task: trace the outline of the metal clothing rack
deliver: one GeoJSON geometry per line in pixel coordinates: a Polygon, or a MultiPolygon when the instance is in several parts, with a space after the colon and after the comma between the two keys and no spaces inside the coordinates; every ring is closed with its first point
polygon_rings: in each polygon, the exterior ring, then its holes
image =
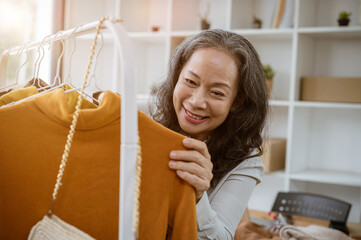
{"type": "MultiPolygon", "coordinates": [[[[122,98],[121,105],[121,153],[120,160],[119,207],[119,217],[118,240],[128,240],[135,239],[135,232],[133,228],[134,203],[135,195],[136,162],[137,158],[138,122],[136,99],[136,91],[135,72],[133,56],[130,39],[124,27],[114,18],[109,18],[104,22],[104,26],[109,29],[114,39],[115,46],[118,54],[114,54],[114,61],[112,83],[113,89],[117,89],[121,81],[121,94],[122,98]]],[[[4,51],[0,54],[0,87],[5,81],[7,62],[8,57],[17,54],[26,45],[28,50],[56,42],[67,38],[70,36],[81,36],[95,31],[99,21],[88,23],[65,31],[61,31],[46,38],[42,41],[28,43],[11,48],[4,51]]]]}

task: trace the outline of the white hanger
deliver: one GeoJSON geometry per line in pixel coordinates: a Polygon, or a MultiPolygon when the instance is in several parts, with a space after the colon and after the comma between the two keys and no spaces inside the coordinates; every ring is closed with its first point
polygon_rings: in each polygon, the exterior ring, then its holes
{"type": "Polygon", "coordinates": [[[20,64],[16,71],[16,85],[19,81],[18,76],[19,78],[19,72],[23,66],[25,66],[28,61],[29,55],[28,57],[29,53],[28,54],[29,47],[29,43],[31,42],[28,42],[24,44],[23,45],[20,49],[17,55],[17,56],[21,56],[21,54],[22,54],[25,47],[27,47],[25,52],[26,54],[26,61],[25,59],[24,63],[20,64]]]}
{"type": "Polygon", "coordinates": [[[103,44],[104,40],[102,32],[99,32],[100,38],[101,38],[101,42],[99,47],[95,54],[94,58],[94,62],[92,68],[92,72],[89,77],[88,82],[89,83],[85,86],[88,87],[92,84],[90,83],[94,83],[93,85],[97,90],[102,91],[102,90],[97,84],[97,82],[95,76],[95,71],[97,64],[98,56],[101,51],[103,47],[103,44]]]}
{"type": "MultiPolygon", "coordinates": [[[[3,67],[0,71],[4,71],[4,73],[1,73],[4,75],[4,79],[6,79],[6,69],[8,58],[9,56],[6,54],[1,54],[0,59],[0,65],[4,59],[4,62],[5,60],[4,66],[0,66],[0,68],[3,67]]],[[[18,79],[18,72],[19,70],[24,64],[19,67],[18,67],[16,71],[16,75],[15,82],[8,85],[6,85],[2,87],[0,87],[0,90],[12,88],[10,87],[15,86],[19,84],[18,79]]],[[[20,56],[24,48],[27,43],[21,45],[17,53],[16,52],[16,57],[20,56]]],[[[28,59],[28,54],[26,54],[26,62],[28,59]]],[[[9,51],[11,51],[15,48],[10,48],[9,51]]]]}
{"type": "Polygon", "coordinates": [[[73,30],[69,36],[68,35],[67,39],[71,38],[73,43],[73,47],[71,52],[68,58],[67,63],[67,73],[64,79],[64,82],[67,82],[72,88],[76,88],[72,81],[70,74],[71,70],[71,60],[76,48],[76,42],[74,36],[75,32],[81,27],[83,27],[83,24],[82,24],[73,29],[73,30]]]}
{"type": "MultiPolygon", "coordinates": [[[[64,85],[65,84],[61,84],[60,73],[60,65],[62,57],[64,53],[64,44],[63,40],[60,40],[62,45],[62,51],[57,60],[57,72],[55,77],[54,78],[52,83],[47,86],[38,88],[39,91],[46,89],[54,89],[54,87],[60,87],[64,85]],[[59,81],[56,80],[60,79],[59,80],[59,81]]],[[[60,32],[58,32],[54,35],[50,45],[49,44],[48,50],[50,50],[50,48],[54,46],[54,44],[56,37],[60,34],[62,34],[61,30],[60,32]]],[[[39,69],[40,71],[40,67],[39,65],[38,71],[36,77],[36,79],[38,79],[39,69]]],[[[40,65],[41,62],[38,64],[40,65]]]]}
{"type": "MultiPolygon", "coordinates": [[[[53,35],[49,35],[45,37],[44,37],[42,41],[37,49],[37,51],[39,54],[34,66],[34,71],[33,76],[34,80],[32,86],[34,86],[39,73],[40,67],[41,62],[45,54],[44,46],[43,46],[45,42],[48,38],[52,36],[53,35]],[[41,55],[41,50],[44,53],[42,54],[41,55]]],[[[51,91],[55,89],[55,87],[52,87],[48,89],[39,93],[35,94],[23,99],[13,102],[7,104],[0,107],[4,107],[8,106],[25,101],[40,95],[51,91]]],[[[38,90],[45,89],[43,88],[38,88],[38,90]]],[[[56,33],[55,35],[57,35],[56,33]]],[[[55,37],[54,38],[55,40],[55,37]]]]}
{"type": "Polygon", "coordinates": [[[73,45],[72,51],[71,51],[67,61],[67,69],[66,67],[67,72],[65,78],[64,77],[64,82],[66,82],[72,87],[74,86],[72,82],[71,75],[70,77],[71,67],[71,60],[76,48],[76,42],[74,38],[74,36],[70,39],[72,39],[73,45]]]}
{"type": "MultiPolygon", "coordinates": [[[[45,41],[48,37],[49,37],[51,36],[49,35],[45,37],[44,37],[40,46],[37,48],[38,56],[36,60],[34,65],[33,78],[36,79],[36,76],[38,72],[38,70],[40,67],[40,65],[39,64],[44,56],[45,52],[44,47],[43,49],[43,45],[45,41]],[[43,52],[44,54],[42,54],[43,52]]],[[[34,80],[33,85],[35,85],[35,81],[34,80]]]]}
{"type": "MultiPolygon", "coordinates": [[[[103,47],[103,36],[101,32],[99,32],[99,34],[101,38],[101,42],[100,46],[96,51],[94,56],[94,60],[92,66],[92,71],[89,77],[88,78],[87,85],[85,86],[86,88],[90,86],[92,81],[94,81],[94,84],[95,88],[101,91],[103,90],[97,85],[95,76],[95,72],[98,56],[100,52],[103,47]]],[[[98,105],[99,105],[99,100],[91,96],[91,94],[89,94],[84,91],[83,94],[94,102],[98,105]]],[[[73,88],[68,90],[67,89],[64,93],[72,92],[73,91],[77,91],[81,89],[78,87],[76,87],[72,84],[69,85],[73,88]]],[[[67,75],[67,76],[71,84],[71,78],[69,73],[70,71],[70,69],[69,68],[67,73],[69,76],[67,75]]],[[[68,65],[70,68],[70,62],[73,52],[72,50],[69,60],[68,58],[68,65]]],[[[74,45],[73,50],[75,49],[75,41],[73,38],[74,42],[74,45]]]]}

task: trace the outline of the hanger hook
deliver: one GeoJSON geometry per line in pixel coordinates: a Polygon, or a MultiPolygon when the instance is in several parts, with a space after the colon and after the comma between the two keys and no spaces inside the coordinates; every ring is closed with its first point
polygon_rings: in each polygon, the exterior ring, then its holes
{"type": "Polygon", "coordinates": [[[19,66],[16,71],[16,83],[18,83],[18,77],[20,69],[27,63],[28,59],[28,54],[29,46],[30,42],[28,42],[24,44],[23,45],[21,49],[18,53],[18,54],[16,55],[21,56],[22,53],[25,47],[26,47],[26,58],[25,62],[20,65],[19,66]]]}
{"type": "Polygon", "coordinates": [[[61,60],[64,54],[64,49],[65,49],[64,45],[64,41],[62,38],[61,42],[62,46],[62,51],[58,58],[57,63],[57,72],[55,77],[54,78],[54,82],[55,86],[56,84],[60,84],[61,83],[60,72],[60,68],[61,60]]]}
{"type": "Polygon", "coordinates": [[[73,85],[71,81],[71,75],[70,77],[71,67],[71,60],[76,48],[76,43],[74,35],[77,30],[85,24],[80,24],[82,25],[78,25],[70,34],[66,39],[67,39],[71,38],[73,43],[73,47],[68,58],[67,63],[67,74],[66,74],[64,82],[68,82],[73,88],[73,85]]]}
{"type": "Polygon", "coordinates": [[[35,62],[34,70],[34,74],[33,76],[34,80],[33,85],[35,85],[36,78],[37,74],[39,72],[40,64],[39,66],[40,60],[43,57],[41,51],[42,48],[42,52],[45,54],[44,48],[43,46],[45,42],[45,40],[46,40],[50,37],[52,36],[50,35],[48,35],[44,37],[40,45],[37,49],[38,54],[39,53],[38,57],[35,62]]]}
{"type": "Polygon", "coordinates": [[[98,85],[97,87],[97,82],[95,76],[95,71],[97,63],[99,53],[100,53],[103,47],[103,44],[104,40],[102,32],[99,32],[100,37],[101,41],[100,47],[97,50],[94,57],[94,62],[92,67],[92,71],[89,77],[89,79],[88,83],[86,87],[90,86],[90,84],[92,81],[93,79],[94,83],[94,85],[98,90],[102,90],[101,89],[98,85]]]}

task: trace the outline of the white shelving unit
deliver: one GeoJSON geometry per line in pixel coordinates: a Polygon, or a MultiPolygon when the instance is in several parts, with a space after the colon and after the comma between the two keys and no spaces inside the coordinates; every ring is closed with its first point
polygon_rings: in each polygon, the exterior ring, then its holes
{"type": "MultiPolygon", "coordinates": [[[[143,96],[149,93],[152,86],[155,82],[164,78],[171,53],[178,44],[186,38],[200,32],[200,23],[198,15],[204,13],[208,2],[210,7],[209,18],[211,22],[211,28],[220,28],[238,33],[250,40],[260,54],[262,62],[271,64],[276,73],[270,101],[271,111],[268,136],[287,138],[286,170],[266,175],[262,184],[257,187],[249,202],[249,208],[269,211],[277,191],[298,191],[316,193],[334,197],[352,203],[349,221],[361,222],[361,155],[358,151],[361,147],[361,104],[307,102],[299,101],[301,76],[361,77],[361,31],[358,0],[289,0],[293,5],[293,22],[291,27],[276,29],[271,28],[272,16],[278,0],[114,0],[72,1],[68,0],[66,22],[67,28],[108,15],[117,16],[124,20],[124,25],[131,34],[136,52],[138,93],[143,96]],[[337,27],[338,11],[352,11],[350,27],[337,27]],[[263,29],[252,29],[253,14],[263,20],[263,29]],[[151,31],[151,26],[157,26],[161,29],[157,32],[151,31]],[[84,6],[91,6],[94,11],[84,11],[84,6]]],[[[112,55],[112,42],[104,41],[105,52],[100,53],[98,63],[109,66],[109,59],[112,55]]],[[[109,72],[104,72],[98,67],[95,74],[97,79],[111,76],[109,72]]],[[[72,67],[72,76],[83,76],[84,66],[80,68],[72,67]]],[[[74,53],[73,61],[87,58],[89,52],[74,53]]],[[[79,41],[87,42],[87,38],[79,41]]]]}

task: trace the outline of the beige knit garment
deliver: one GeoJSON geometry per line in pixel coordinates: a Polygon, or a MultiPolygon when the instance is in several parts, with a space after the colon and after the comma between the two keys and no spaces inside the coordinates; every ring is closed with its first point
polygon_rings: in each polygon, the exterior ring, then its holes
{"type": "Polygon", "coordinates": [[[46,214],[43,219],[33,226],[28,237],[28,240],[95,240],[92,237],[75,227],[63,221],[55,215],[53,214],[50,219],[46,214]]]}

